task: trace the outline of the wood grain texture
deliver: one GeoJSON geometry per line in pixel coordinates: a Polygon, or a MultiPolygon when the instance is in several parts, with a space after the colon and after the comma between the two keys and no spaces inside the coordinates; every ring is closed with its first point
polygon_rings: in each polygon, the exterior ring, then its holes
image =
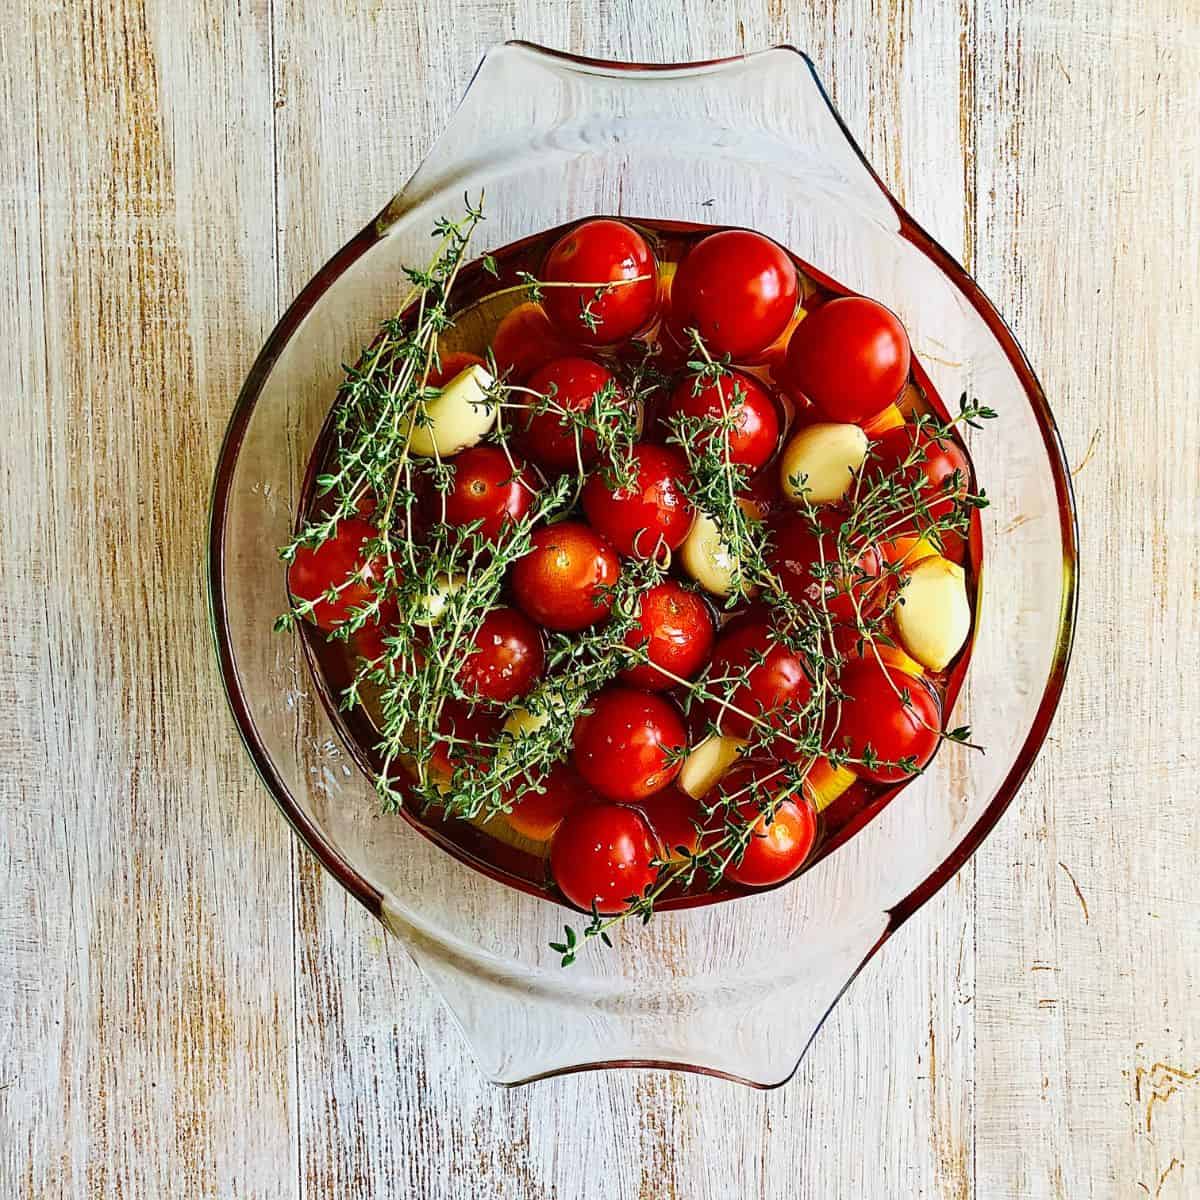
{"type": "Polygon", "coordinates": [[[1200,714],[1195,665],[1200,658],[1200,398],[1195,280],[1200,274],[1200,19],[1169,0],[992,0],[840,0],[836,3],[493,0],[196,3],[21,6],[0,37],[0,123],[13,169],[2,184],[0,354],[11,400],[4,450],[0,793],[0,1196],[39,1197],[688,1197],[1188,1197],[1200,1187],[1200,916],[1193,879],[1200,851],[1192,778],[1200,714]],[[793,1083],[766,1096],[710,1080],[640,1072],[570,1077],[506,1093],[482,1082],[448,1019],[400,949],[295,847],[236,744],[210,657],[199,568],[210,473],[235,389],[281,306],[401,183],[441,128],[484,48],[508,36],[638,61],[701,58],[787,41],[808,49],[875,165],[920,221],[973,268],[1032,353],[1076,463],[1083,550],[1083,609],[1073,673],[1052,740],[1016,804],[970,866],[869,967],[833,1015],[793,1083]]]}

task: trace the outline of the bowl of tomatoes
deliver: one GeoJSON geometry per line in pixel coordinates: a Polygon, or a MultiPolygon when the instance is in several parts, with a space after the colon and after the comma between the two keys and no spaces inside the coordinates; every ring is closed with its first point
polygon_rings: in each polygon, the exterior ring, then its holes
{"type": "Polygon", "coordinates": [[[1050,410],[1024,355],[977,285],[890,197],[845,131],[805,57],[785,48],[717,63],[657,68],[598,63],[515,43],[487,55],[450,126],[398,197],[303,290],[266,344],[239,398],[216,474],[209,565],[215,643],[234,715],[250,755],[281,811],[329,871],[403,942],[450,1007],[488,1077],[511,1084],[571,1069],[640,1063],[699,1070],[766,1087],[786,1079],[846,982],[973,851],[1007,806],[1042,742],[1063,682],[1073,626],[1075,538],[1069,481],[1050,410]]]}

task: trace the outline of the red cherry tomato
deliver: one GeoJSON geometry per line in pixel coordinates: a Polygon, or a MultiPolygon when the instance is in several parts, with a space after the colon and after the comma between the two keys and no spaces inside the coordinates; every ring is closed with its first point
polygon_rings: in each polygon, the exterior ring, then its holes
{"type": "Polygon", "coordinates": [[[778,469],[768,468],[760,471],[751,478],[741,494],[741,498],[748,501],[761,521],[766,521],[776,513],[789,506],[782,493],[778,469]]]}
{"type": "Polygon", "coordinates": [[[525,516],[532,506],[536,489],[535,481],[518,460],[514,465],[505,452],[496,446],[480,445],[465,450],[452,461],[453,483],[445,498],[445,519],[448,524],[461,526],[480,521],[479,536],[489,542],[497,541],[504,526],[525,516]]]}
{"type": "Polygon", "coordinates": [[[346,518],[340,522],[334,534],[316,548],[300,547],[287,571],[287,586],[295,600],[316,602],[307,619],[326,632],[332,631],[359,609],[371,603],[376,595],[372,584],[382,576],[383,564],[379,559],[366,559],[365,545],[378,537],[377,530],[367,522],[356,518],[346,518]],[[340,589],[334,599],[326,599],[327,592],[336,587],[340,589]]]}
{"type": "Polygon", "coordinates": [[[583,507],[590,523],[612,543],[620,553],[633,557],[653,558],[664,548],[675,550],[686,538],[694,517],[693,508],[684,493],[683,482],[688,476],[687,460],[682,453],[672,447],[641,443],[632,452],[637,478],[631,489],[610,489],[602,471],[593,473],[584,487],[582,498],[583,507]]]}
{"type": "Polygon", "coordinates": [[[802,658],[777,640],[766,621],[751,617],[730,625],[717,640],[712,656],[707,686],[709,690],[723,697],[724,702],[707,698],[703,706],[706,715],[724,734],[744,738],[749,736],[757,720],[767,718],[776,728],[788,725],[807,704],[811,694],[811,684],[802,658]]]}
{"type": "Polygon", "coordinates": [[[526,693],[541,675],[544,665],[544,652],[541,635],[537,627],[515,608],[501,607],[488,613],[478,627],[472,640],[474,651],[466,656],[456,675],[464,691],[482,701],[504,704],[526,693]]]}
{"type": "Polygon", "coordinates": [[[394,601],[386,600],[382,603],[379,615],[374,619],[369,620],[351,635],[350,644],[356,657],[373,662],[383,657],[388,652],[384,639],[394,635],[394,628],[398,615],[398,609],[394,601]]]}
{"type": "Polygon", "coordinates": [[[666,690],[676,685],[677,678],[690,679],[706,663],[714,641],[714,623],[711,610],[704,599],[675,580],[666,580],[648,589],[642,596],[636,623],[624,639],[627,646],[644,650],[651,662],[641,662],[622,671],[619,678],[630,686],[650,691],[666,690]]]}
{"type": "Polygon", "coordinates": [[[452,698],[447,698],[444,702],[438,725],[439,739],[435,744],[426,769],[433,778],[444,782],[450,779],[455,770],[485,769],[493,757],[500,727],[498,718],[492,714],[452,698]]]}
{"type": "Polygon", "coordinates": [[[563,338],[554,327],[541,306],[531,302],[525,302],[512,309],[498,324],[492,340],[492,353],[498,372],[512,380],[521,380],[548,361],[573,353],[574,344],[563,338]]]}
{"type": "Polygon", "coordinates": [[[819,578],[818,573],[838,565],[836,517],[832,518],[826,532],[819,536],[813,532],[805,515],[797,512],[782,513],[771,522],[767,561],[789,595],[798,602],[807,601],[819,608],[823,596],[825,605],[834,620],[847,621],[854,619],[856,599],[865,616],[872,611],[875,602],[870,593],[870,582],[879,577],[882,570],[882,558],[872,546],[862,550],[849,571],[832,571],[819,578]]]}
{"type": "Polygon", "coordinates": [[[606,618],[611,610],[612,600],[608,591],[618,579],[619,562],[616,552],[600,535],[582,522],[567,521],[539,529],[532,534],[530,551],[513,565],[512,588],[518,605],[531,618],[548,629],[564,632],[578,631],[606,618]]]}
{"type": "Polygon", "coordinates": [[[677,707],[659,695],[621,687],[609,687],[592,698],[591,711],[576,720],[574,732],[574,762],[582,777],[603,796],[615,800],[641,799],[667,786],[682,768],[682,753],[687,745],[686,729],[677,707]]]}
{"type": "Polygon", "coordinates": [[[939,519],[952,512],[956,500],[969,489],[970,465],[962,449],[949,438],[936,439],[915,426],[906,424],[886,431],[875,442],[871,448],[866,474],[869,479],[881,476],[897,480],[906,487],[916,486],[922,498],[928,505],[930,518],[939,519]],[[911,458],[915,459],[907,466],[902,466],[911,458]]]}
{"type": "Polygon", "coordinates": [[[641,896],[656,878],[654,838],[644,818],[634,809],[618,804],[598,803],[579,806],[566,816],[552,839],[550,862],[554,881],[567,900],[579,908],[609,914],[623,911],[631,899],[641,896]]]}
{"type": "MultiPolygon", "coordinates": [[[[581,357],[561,357],[545,364],[528,379],[528,388],[548,396],[553,404],[570,412],[586,412],[593,407],[599,393],[608,392],[619,404],[623,399],[623,394],[612,373],[597,361],[581,357]]],[[[581,460],[586,466],[596,461],[598,450],[594,429],[576,430],[568,417],[554,410],[529,414],[522,435],[522,443],[529,456],[550,470],[568,470],[581,460]]],[[[524,397],[531,403],[535,403],[534,397],[524,397]]]]}
{"type": "Polygon", "coordinates": [[[543,302],[548,315],[560,331],[582,345],[601,346],[622,342],[649,325],[656,314],[658,294],[657,263],[646,238],[625,223],[609,219],[594,219],[583,222],[558,239],[544,261],[540,278],[547,284],[588,284],[592,286],[548,286],[543,289],[543,302]]]}
{"type": "Polygon", "coordinates": [[[798,290],[796,267],[783,249],[761,234],[745,230],[728,230],[711,234],[695,245],[679,266],[672,285],[671,329],[676,337],[689,328],[697,329],[709,353],[715,357],[729,355],[736,361],[745,361],[765,350],[784,331],[796,309],[798,290]]]}
{"type": "MultiPolygon", "coordinates": [[[[732,863],[725,870],[725,878],[747,887],[764,887],[779,883],[793,875],[807,858],[815,841],[817,824],[814,809],[807,800],[798,796],[786,798],[776,803],[772,819],[768,821],[764,814],[787,783],[785,775],[769,762],[746,760],[731,767],[718,786],[718,794],[734,805],[741,821],[755,824],[740,861],[732,863]]],[[[723,825],[727,814],[720,816],[723,825]]]]}
{"type": "Polygon", "coordinates": [[[931,760],[938,744],[941,720],[940,701],[925,681],[893,667],[882,668],[871,658],[851,661],[842,672],[837,684],[849,698],[832,707],[827,712],[831,745],[857,759],[865,758],[869,746],[877,763],[872,766],[859,762],[847,764],[856,775],[880,783],[896,783],[908,778],[911,773],[891,765],[912,757],[918,771],[931,760]]]}
{"type": "Polygon", "coordinates": [[[598,798],[570,764],[561,762],[554,765],[540,783],[540,791],[527,785],[523,778],[510,790],[515,796],[506,819],[510,827],[521,835],[536,841],[548,841],[567,815],[579,805],[598,802],[598,798]]]}
{"type": "MultiPolygon", "coordinates": [[[[727,376],[705,382],[700,376],[685,376],[674,388],[666,414],[668,421],[672,416],[712,419],[734,414],[735,426],[721,434],[727,439],[730,462],[755,471],[770,459],[777,446],[780,429],[778,412],[770,394],[760,381],[749,375],[736,371],[727,376]]],[[[710,428],[696,440],[702,445],[710,440],[716,431],[710,428]]]]}
{"type": "Polygon", "coordinates": [[[683,847],[694,854],[700,846],[700,831],[705,823],[705,813],[699,802],[673,783],[667,789],[636,803],[636,807],[647,819],[658,841],[660,859],[680,858],[679,848],[683,847]]]}
{"type": "Polygon", "coordinates": [[[810,399],[830,421],[857,422],[872,416],[896,400],[908,377],[911,363],[910,341],[900,320],[888,309],[866,297],[852,296],[828,301],[799,323],[788,346],[787,372],[791,385],[810,399]]]}
{"type": "Polygon", "coordinates": [[[441,368],[431,367],[427,382],[429,387],[440,387],[449,382],[466,369],[473,365],[486,366],[484,359],[475,354],[462,351],[452,351],[441,355],[441,368]]]}

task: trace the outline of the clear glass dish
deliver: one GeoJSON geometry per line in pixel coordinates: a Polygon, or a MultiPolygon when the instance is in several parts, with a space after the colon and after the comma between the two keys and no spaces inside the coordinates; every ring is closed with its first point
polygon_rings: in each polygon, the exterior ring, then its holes
{"type": "Polygon", "coordinates": [[[757,1086],[774,1086],[789,1078],[826,1014],[866,960],[964,863],[1006,809],[1041,746],[1063,686],[1076,614],[1076,536],[1070,480],[1052,413],[1021,347],[971,278],[890,197],[835,112],[807,57],[788,47],[718,62],[654,67],[597,62],[510,42],[486,55],[448,128],[399,195],[304,288],[262,349],[237,402],[216,472],[208,563],[213,630],[231,706],[249,754],[286,819],[330,872],[402,941],[453,1012],[487,1077],[506,1085],[593,1066],[652,1065],[712,1073],[757,1086]],[[424,262],[435,217],[461,214],[463,194],[486,190],[487,214],[478,253],[595,212],[745,226],[764,232],[848,287],[877,298],[899,313],[938,392],[950,402],[966,391],[1000,413],[981,435],[968,432],[979,482],[989,495],[973,659],[951,723],[970,723],[986,754],[947,744],[928,770],[856,836],[792,883],[761,895],[657,915],[649,926],[622,930],[615,953],[591,948],[568,970],[548,947],[571,914],[557,904],[496,882],[444,852],[400,816],[381,817],[372,785],[356,768],[317,694],[298,637],[270,631],[288,599],[276,549],[290,538],[303,473],[342,372],[403,297],[402,264],[424,262]]]}

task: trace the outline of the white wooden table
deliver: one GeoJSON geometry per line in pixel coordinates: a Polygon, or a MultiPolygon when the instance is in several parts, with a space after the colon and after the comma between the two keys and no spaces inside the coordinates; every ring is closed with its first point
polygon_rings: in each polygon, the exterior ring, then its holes
{"type": "Polygon", "coordinates": [[[700,0],[345,0],[339,5],[233,0],[16,0],[0,24],[2,498],[0,514],[0,1197],[646,1198],[1179,1197],[1200,1195],[1200,681],[1200,10],[1185,0],[751,0],[729,5],[700,0]],[[201,567],[210,471],[238,383],[284,303],[403,180],[444,122],[485,46],[515,35],[596,55],[652,60],[708,58],[787,40],[811,51],[850,126],[902,201],[973,269],[1028,347],[1056,409],[1076,474],[1082,533],[1082,611],[1072,677],[1047,749],[1017,802],[975,859],[876,959],[837,1009],[793,1083],[769,1095],[702,1078],[650,1073],[588,1074],[505,1093],[481,1082],[451,1025],[400,950],[302,852],[258,785],[227,715],[209,645],[201,567]]]}

